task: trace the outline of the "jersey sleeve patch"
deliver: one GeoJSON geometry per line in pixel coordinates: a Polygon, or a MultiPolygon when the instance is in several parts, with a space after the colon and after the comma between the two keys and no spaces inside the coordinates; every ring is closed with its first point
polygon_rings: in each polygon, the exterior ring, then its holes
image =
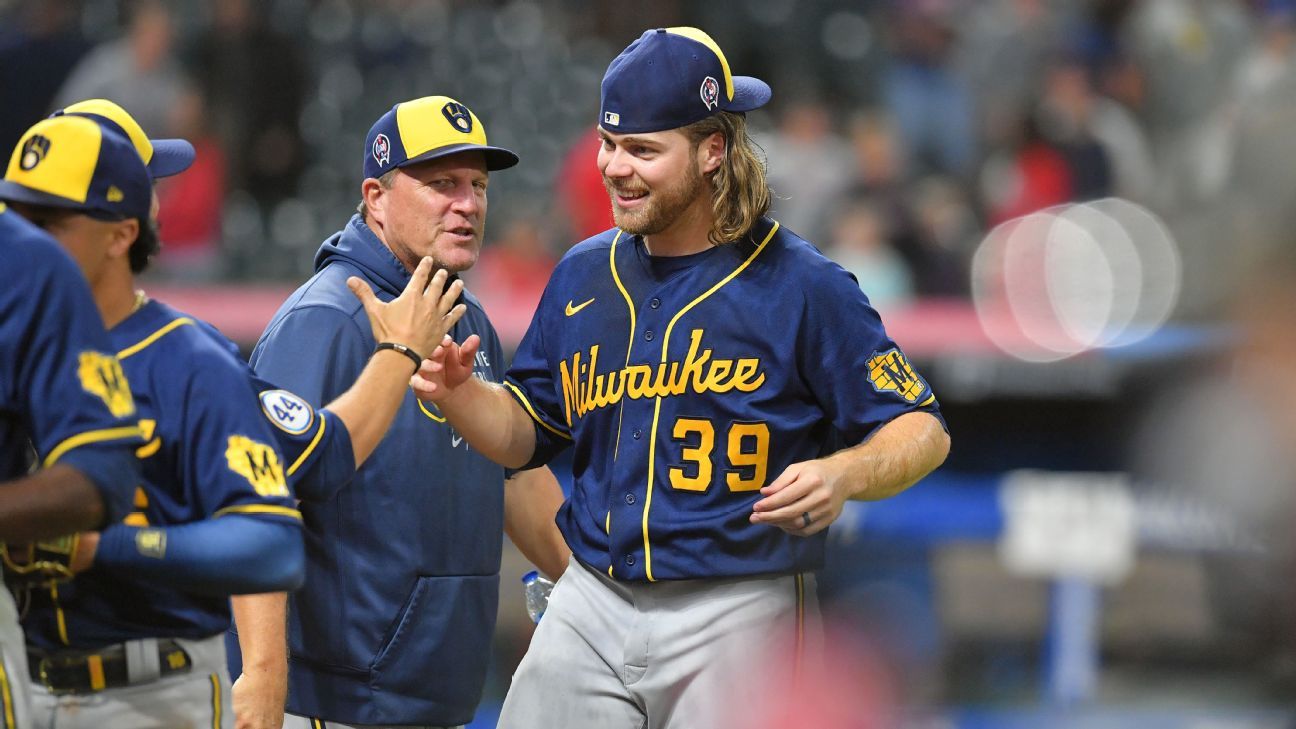
{"type": "Polygon", "coordinates": [[[246,479],[253,487],[257,494],[264,497],[289,497],[282,465],[275,450],[269,446],[242,435],[233,435],[228,438],[228,443],[225,455],[230,469],[246,479]]]}
{"type": "Polygon", "coordinates": [[[141,529],[135,535],[135,542],[138,553],[144,556],[159,559],[165,558],[166,548],[166,532],[156,529],[141,529]]]}
{"type": "Polygon", "coordinates": [[[114,417],[126,417],[135,413],[135,407],[129,385],[119,361],[117,357],[90,350],[81,352],[78,358],[78,373],[82,388],[87,392],[100,398],[114,417]]]}
{"type": "Polygon", "coordinates": [[[910,403],[918,402],[929,394],[929,387],[910,364],[906,356],[896,347],[885,351],[872,353],[867,363],[867,370],[870,383],[878,393],[894,395],[910,403]]]}
{"type": "Polygon", "coordinates": [[[280,429],[292,435],[300,435],[306,433],[312,426],[315,415],[314,408],[298,396],[286,390],[277,389],[264,391],[259,394],[262,409],[268,420],[280,429]]]}

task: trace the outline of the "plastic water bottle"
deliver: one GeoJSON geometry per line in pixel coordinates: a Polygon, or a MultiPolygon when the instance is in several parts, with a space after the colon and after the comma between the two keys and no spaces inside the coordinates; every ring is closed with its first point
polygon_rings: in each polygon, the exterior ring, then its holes
{"type": "Polygon", "coordinates": [[[526,609],[533,622],[538,623],[546,610],[550,594],[554,586],[554,582],[540,575],[538,571],[532,570],[523,575],[522,580],[524,585],[526,609]]]}

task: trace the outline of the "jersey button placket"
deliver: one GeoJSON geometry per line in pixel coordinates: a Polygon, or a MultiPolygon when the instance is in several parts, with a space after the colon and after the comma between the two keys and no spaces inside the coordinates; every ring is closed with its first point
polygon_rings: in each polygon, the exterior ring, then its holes
{"type": "Polygon", "coordinates": [[[654,339],[654,332],[651,330],[646,330],[644,336],[645,341],[652,342],[654,339]]]}
{"type": "Polygon", "coordinates": [[[636,498],[634,494],[629,492],[624,495],[624,500],[627,505],[634,505],[636,502],[636,498]]]}

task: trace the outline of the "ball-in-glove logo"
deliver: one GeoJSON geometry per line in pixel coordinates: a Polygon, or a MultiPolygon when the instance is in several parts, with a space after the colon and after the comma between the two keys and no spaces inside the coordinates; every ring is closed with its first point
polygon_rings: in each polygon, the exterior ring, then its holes
{"type": "Polygon", "coordinates": [[[448,102],[442,109],[442,113],[446,118],[457,130],[466,134],[472,132],[472,118],[470,112],[464,105],[454,102],[448,102]]]}
{"type": "Polygon", "coordinates": [[[915,403],[928,394],[929,389],[926,383],[917,373],[905,356],[897,347],[881,352],[873,352],[866,365],[870,382],[877,393],[890,393],[910,403],[915,403]]]}
{"type": "Polygon", "coordinates": [[[51,143],[47,137],[37,134],[29,138],[24,142],[19,162],[20,169],[24,171],[30,171],[48,155],[51,143]]]}
{"type": "Polygon", "coordinates": [[[82,387],[85,391],[98,397],[115,417],[126,417],[135,414],[135,404],[121,364],[116,356],[89,350],[78,354],[78,374],[82,387]]]}
{"type": "Polygon", "coordinates": [[[372,154],[377,164],[381,167],[387,165],[390,160],[390,141],[386,135],[380,133],[375,137],[372,147],[372,154]]]}
{"type": "Polygon", "coordinates": [[[266,444],[241,435],[230,435],[228,439],[225,454],[230,470],[246,479],[261,497],[291,497],[287,487],[283,469],[275,449],[266,444]]]}
{"type": "Polygon", "coordinates": [[[718,107],[719,85],[715,78],[708,76],[702,82],[700,89],[700,96],[708,110],[713,110],[718,107]]]}

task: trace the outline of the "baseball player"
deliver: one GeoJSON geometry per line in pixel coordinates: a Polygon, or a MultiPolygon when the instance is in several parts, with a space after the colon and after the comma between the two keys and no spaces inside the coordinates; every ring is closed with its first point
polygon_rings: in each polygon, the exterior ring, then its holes
{"type": "Polygon", "coordinates": [[[786,660],[802,660],[814,611],[812,571],[821,565],[827,527],[840,515],[845,499],[883,499],[911,485],[941,463],[949,446],[935,397],[885,330],[852,276],[765,214],[771,197],[742,114],[767,102],[771,89],[760,80],[734,75],[713,39],[692,27],[649,30],[612,61],[602,83],[600,166],[618,227],[576,245],[557,267],[502,386],[467,376],[478,341],[446,342],[425,365],[415,389],[433,401],[475,448],[511,468],[544,463],[564,448],[573,448],[575,487],[557,518],[575,559],[556,587],[504,704],[500,727],[723,727],[713,708],[782,688],[765,684],[761,666],[743,663],[742,649],[791,635],[797,648],[786,660]]]}
{"type": "MultiPolygon", "coordinates": [[[[390,425],[404,390],[401,359],[388,355],[375,360],[356,379],[353,386],[323,409],[316,409],[297,396],[258,376],[248,365],[244,367],[258,395],[258,408],[275,427],[275,440],[291,463],[300,463],[288,477],[289,485],[297,497],[325,501],[348,483],[355,470],[372,452],[390,425]],[[302,421],[310,425],[301,429],[302,421]]],[[[107,99],[93,99],[74,103],[53,113],[52,117],[71,115],[85,117],[124,135],[133,145],[154,180],[183,172],[193,163],[195,152],[191,143],[181,139],[150,139],[134,118],[121,106],[107,99]]],[[[427,348],[436,329],[426,333],[416,321],[400,321],[401,317],[427,316],[431,303],[409,298],[403,306],[387,307],[370,294],[373,290],[358,279],[352,289],[381,342],[411,341],[420,347],[382,346],[412,362],[427,348]]],[[[195,325],[238,358],[238,346],[206,322],[194,319],[195,325]]],[[[445,291],[454,298],[462,293],[463,283],[456,280],[445,287],[446,275],[432,275],[429,291],[445,291]]],[[[446,317],[448,322],[457,321],[467,309],[456,305],[446,317]]]]}
{"type": "MultiPolygon", "coordinates": [[[[85,281],[70,258],[49,236],[0,203],[0,256],[8,270],[20,272],[0,287],[0,482],[0,539],[13,543],[46,539],[86,529],[96,529],[125,515],[140,472],[133,450],[142,444],[131,390],[111,347],[85,281]],[[40,470],[29,473],[33,454],[40,470]]],[[[0,590],[0,727],[11,729],[31,726],[27,661],[16,607],[8,590],[0,590]]],[[[18,166],[31,164],[46,151],[37,144],[17,156],[18,166]]]]}
{"type": "MultiPolygon", "coordinates": [[[[157,210],[149,171],[120,125],[68,113],[40,123],[27,132],[19,147],[39,138],[47,157],[29,168],[10,164],[0,194],[32,221],[52,232],[75,256],[90,282],[124,370],[134,376],[145,443],[135,453],[143,461],[144,483],[134,494],[136,511],[101,534],[82,534],[71,551],[71,573],[93,566],[66,584],[42,581],[30,593],[30,607],[24,619],[32,666],[36,726],[232,726],[223,636],[229,622],[228,593],[280,591],[298,586],[304,573],[299,515],[287,486],[294,473],[335,474],[342,470],[321,461],[343,462],[350,470],[373,449],[404,394],[405,382],[423,350],[463,312],[454,306],[455,286],[442,296],[443,274],[425,294],[432,262],[423,263],[407,293],[390,306],[381,305],[359,281],[354,289],[385,339],[359,384],[324,411],[315,411],[289,392],[264,387],[213,329],[134,290],[134,278],[158,247],[153,222],[157,210]]],[[[192,162],[192,147],[177,140],[144,141],[162,153],[149,156],[153,176],[176,173],[192,162]]],[[[27,574],[23,560],[15,560],[16,580],[27,574]]]]}

